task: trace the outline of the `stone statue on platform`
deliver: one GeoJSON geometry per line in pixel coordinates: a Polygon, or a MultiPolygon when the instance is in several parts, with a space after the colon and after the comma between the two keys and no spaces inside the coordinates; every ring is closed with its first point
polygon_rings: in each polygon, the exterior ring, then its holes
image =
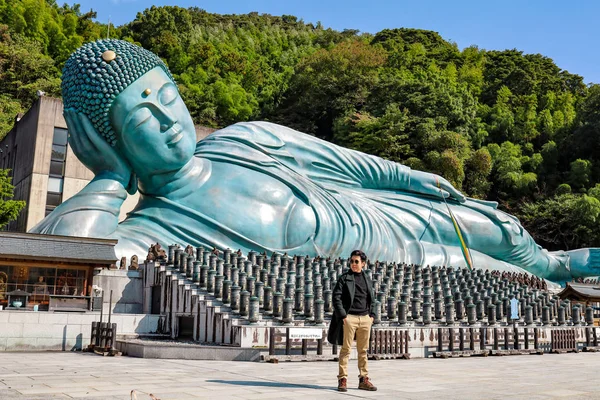
{"type": "Polygon", "coordinates": [[[373,259],[419,264],[465,266],[468,259],[462,253],[467,247],[473,267],[521,273],[525,271],[555,281],[571,280],[575,276],[599,275],[600,255],[597,248],[551,253],[538,246],[516,218],[497,209],[497,203],[466,198],[443,178],[376,157],[344,148],[282,126],[265,122],[238,123],[215,132],[197,143],[192,119],[165,64],[154,54],[128,42],[109,39],[85,44],[70,57],[64,68],[62,87],[70,145],[81,160],[96,176],[85,188],[62,204],[31,231],[39,233],[116,238],[118,255],[145,254],[149,243],[180,243],[222,249],[229,248],[318,256],[347,257],[353,249],[360,248],[373,259]],[[136,207],[123,222],[118,222],[119,210],[127,195],[138,190],[142,194],[136,207]],[[451,215],[455,216],[461,229],[465,245],[458,238],[451,215]]]}
{"type": "Polygon", "coordinates": [[[166,252],[163,248],[162,250],[160,243],[157,242],[156,244],[152,245],[151,246],[148,250],[147,256],[146,259],[148,261],[152,261],[165,260],[167,257],[166,252]]]}
{"type": "Polygon", "coordinates": [[[131,258],[130,264],[129,266],[129,270],[139,270],[139,264],[137,255],[133,255],[131,258]]]}

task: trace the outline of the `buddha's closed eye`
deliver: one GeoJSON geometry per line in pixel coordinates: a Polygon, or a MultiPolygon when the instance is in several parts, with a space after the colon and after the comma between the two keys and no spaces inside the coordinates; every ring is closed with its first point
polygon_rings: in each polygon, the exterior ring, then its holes
{"type": "Polygon", "coordinates": [[[144,107],[137,110],[131,118],[130,120],[130,124],[135,128],[137,128],[141,125],[147,121],[152,117],[152,113],[149,109],[144,107]]]}
{"type": "Polygon", "coordinates": [[[161,89],[160,94],[159,100],[161,104],[165,105],[169,105],[173,103],[179,96],[179,94],[175,85],[171,84],[167,84],[161,89]]]}

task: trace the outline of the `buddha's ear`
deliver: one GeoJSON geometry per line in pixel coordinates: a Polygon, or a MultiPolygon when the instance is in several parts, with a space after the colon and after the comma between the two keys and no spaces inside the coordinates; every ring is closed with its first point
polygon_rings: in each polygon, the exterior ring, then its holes
{"type": "Polygon", "coordinates": [[[130,176],[130,179],[126,189],[129,194],[132,195],[136,194],[138,190],[138,180],[136,174],[132,172],[130,176]]]}

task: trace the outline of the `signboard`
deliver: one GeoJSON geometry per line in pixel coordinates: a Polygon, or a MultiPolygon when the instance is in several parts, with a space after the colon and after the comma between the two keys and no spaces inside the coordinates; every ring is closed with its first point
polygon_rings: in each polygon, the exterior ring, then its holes
{"type": "Polygon", "coordinates": [[[323,330],[320,328],[289,328],[289,339],[322,339],[323,335],[323,330]]]}
{"type": "Polygon", "coordinates": [[[515,298],[514,298],[510,300],[510,305],[511,319],[519,319],[519,301],[515,298]]]}

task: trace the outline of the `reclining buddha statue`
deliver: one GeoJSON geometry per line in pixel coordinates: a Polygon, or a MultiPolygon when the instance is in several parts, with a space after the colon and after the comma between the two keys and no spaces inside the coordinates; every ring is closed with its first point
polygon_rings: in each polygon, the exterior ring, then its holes
{"type": "Polygon", "coordinates": [[[332,257],[347,256],[353,249],[360,248],[373,259],[427,265],[465,266],[528,273],[559,282],[575,277],[596,275],[600,262],[599,249],[584,249],[565,252],[549,252],[537,245],[516,218],[497,209],[497,203],[467,198],[442,177],[339,146],[282,126],[265,122],[238,123],[215,132],[197,143],[194,124],[169,70],[159,57],[140,47],[125,41],[106,39],[82,45],[67,61],[62,76],[64,115],[70,132],[69,143],[77,157],[95,174],[95,178],[77,194],[59,206],[31,231],[39,233],[118,239],[117,250],[118,257],[145,254],[150,244],[159,243],[164,246],[174,243],[187,245],[332,257]],[[120,208],[129,193],[140,192],[139,203],[123,222],[118,221],[120,208]]]}

